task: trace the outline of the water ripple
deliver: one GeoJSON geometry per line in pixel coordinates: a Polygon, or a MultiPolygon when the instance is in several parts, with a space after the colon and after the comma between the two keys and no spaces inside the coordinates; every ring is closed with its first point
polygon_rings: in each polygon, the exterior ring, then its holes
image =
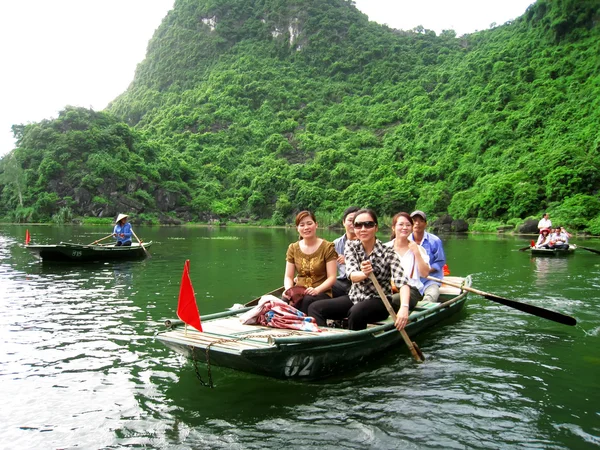
{"type": "MultiPolygon", "coordinates": [[[[600,303],[596,295],[600,282],[600,266],[582,254],[563,261],[543,262],[513,250],[514,242],[481,236],[447,241],[450,267],[455,274],[473,273],[475,288],[577,317],[578,327],[565,327],[470,294],[466,311],[438,328],[415,337],[427,360],[415,365],[405,347],[396,348],[363,367],[322,382],[304,383],[280,381],[213,367],[215,390],[201,387],[191,363],[168,350],[152,338],[164,319],[173,317],[183,261],[189,257],[201,312],[214,312],[262,293],[265,285],[281,283],[281,257],[294,235],[293,230],[205,229],[147,229],[142,231],[165,245],[155,247],[153,260],[82,267],[39,264],[21,247],[23,229],[17,227],[4,235],[0,233],[0,346],[0,382],[2,439],[13,448],[92,448],[261,449],[265,448],[382,449],[544,448],[549,449],[591,448],[600,446],[598,384],[600,303]]],[[[98,235],[98,229],[74,231],[53,228],[47,233],[82,233],[86,240],[98,235]]],[[[207,366],[199,365],[199,372],[205,377],[207,366]]]]}

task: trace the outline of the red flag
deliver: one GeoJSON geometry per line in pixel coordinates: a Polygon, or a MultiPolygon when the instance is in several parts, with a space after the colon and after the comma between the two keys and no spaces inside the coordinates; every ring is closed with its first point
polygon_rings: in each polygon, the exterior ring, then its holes
{"type": "Polygon", "coordinates": [[[444,276],[448,276],[450,275],[450,271],[448,266],[446,263],[443,267],[443,274],[444,276]]]}
{"type": "Polygon", "coordinates": [[[531,240],[530,245],[530,247],[535,247],[536,243],[534,240],[531,240]]]}
{"type": "Polygon", "coordinates": [[[25,238],[25,245],[29,245],[30,240],[31,240],[29,231],[27,228],[25,238]]]}
{"type": "Polygon", "coordinates": [[[189,260],[186,260],[183,271],[178,303],[177,314],[180,319],[185,323],[195,328],[202,333],[202,330],[201,322],[193,288],[189,275],[189,260]]]}

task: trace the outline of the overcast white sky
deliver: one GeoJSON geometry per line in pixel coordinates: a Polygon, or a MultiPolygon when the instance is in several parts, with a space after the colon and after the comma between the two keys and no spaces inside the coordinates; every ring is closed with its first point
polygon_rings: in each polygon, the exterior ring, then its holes
{"type": "MultiPolygon", "coordinates": [[[[175,0],[0,0],[0,58],[2,65],[0,76],[0,157],[15,147],[11,129],[12,124],[36,122],[57,117],[59,111],[67,105],[80,106],[101,110],[128,87],[133,78],[137,64],[143,60],[148,42],[166,14],[173,6],[175,0]]],[[[521,15],[534,0],[355,0],[356,6],[372,20],[395,28],[408,30],[420,25],[439,33],[445,29],[453,29],[460,35],[486,29],[494,22],[500,25],[521,15]]]]}

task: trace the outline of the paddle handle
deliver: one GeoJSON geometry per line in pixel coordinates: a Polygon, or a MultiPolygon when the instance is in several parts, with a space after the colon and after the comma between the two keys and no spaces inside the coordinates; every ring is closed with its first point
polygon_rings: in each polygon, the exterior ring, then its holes
{"type": "MultiPolygon", "coordinates": [[[[436,278],[431,276],[427,276],[426,278],[441,284],[444,284],[464,290],[469,291],[482,296],[487,297],[499,297],[495,295],[487,292],[477,290],[477,289],[462,285],[463,284],[454,283],[445,279],[444,280],[436,278]]],[[[505,299],[509,301],[509,299],[505,299]]]]}
{"type": "Polygon", "coordinates": [[[131,231],[133,235],[136,239],[146,254],[148,258],[151,258],[151,256],[147,250],[133,230],[131,230],[131,231]]]}
{"type": "MultiPolygon", "coordinates": [[[[392,306],[386,296],[374,274],[372,272],[368,275],[370,279],[374,285],[383,303],[395,323],[397,317],[395,312],[392,306]]],[[[410,338],[404,329],[399,331],[405,343],[409,349],[414,359],[418,362],[423,362],[423,360],[417,351],[410,338]]]]}
{"type": "Polygon", "coordinates": [[[88,245],[93,245],[104,240],[109,238],[113,236],[112,232],[111,234],[108,235],[102,238],[95,241],[88,245]]]}
{"type": "Polygon", "coordinates": [[[426,278],[432,281],[434,281],[441,284],[446,284],[446,285],[458,288],[478,294],[483,296],[488,295],[493,295],[479,290],[456,283],[454,283],[445,279],[444,280],[436,278],[432,276],[427,276],[426,278]]]}
{"type": "MultiPolygon", "coordinates": [[[[454,283],[445,279],[444,280],[436,278],[431,276],[427,276],[427,279],[434,281],[441,284],[444,284],[464,290],[469,291],[482,296],[487,297],[499,297],[494,294],[478,290],[474,288],[462,285],[463,284],[454,283]]],[[[505,300],[510,301],[509,298],[505,300]]]]}

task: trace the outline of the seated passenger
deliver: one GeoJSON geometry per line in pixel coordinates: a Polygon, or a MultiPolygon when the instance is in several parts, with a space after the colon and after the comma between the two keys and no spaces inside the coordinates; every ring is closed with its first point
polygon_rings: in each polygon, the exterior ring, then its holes
{"type": "Polygon", "coordinates": [[[423,296],[425,301],[432,302],[437,302],[439,299],[439,292],[440,284],[425,277],[430,276],[440,279],[444,279],[444,271],[443,269],[446,264],[446,259],[441,239],[437,236],[426,231],[427,223],[426,215],[423,211],[417,210],[411,213],[410,216],[413,220],[413,232],[409,238],[424,248],[429,256],[429,262],[430,268],[429,273],[421,273],[421,280],[424,285],[423,296]]]}
{"type": "Polygon", "coordinates": [[[550,229],[548,228],[543,228],[540,230],[540,234],[536,243],[535,244],[535,248],[549,248],[550,243],[551,239],[550,234],[550,229]]]}
{"type": "Polygon", "coordinates": [[[566,230],[564,227],[560,227],[561,233],[564,233],[565,234],[567,238],[567,241],[568,243],[568,239],[572,237],[572,234],[567,231],[566,230]]]}
{"type": "Polygon", "coordinates": [[[286,290],[295,285],[307,287],[303,297],[293,305],[302,312],[306,313],[309,306],[313,301],[331,298],[331,289],[336,280],[337,268],[336,263],[337,255],[333,243],[317,237],[316,232],[318,225],[314,214],[309,211],[301,211],[296,217],[295,221],[300,238],[297,242],[290,244],[286,254],[286,267],[284,279],[284,286],[286,290]],[[296,284],[294,281],[296,276],[296,284]]]}
{"type": "MultiPolygon", "coordinates": [[[[385,245],[393,248],[400,258],[404,272],[408,278],[408,283],[410,287],[410,301],[412,308],[419,301],[423,299],[424,284],[421,280],[421,274],[428,275],[430,270],[429,261],[429,256],[425,248],[408,239],[413,231],[413,220],[407,212],[400,212],[395,215],[392,220],[392,240],[386,243],[385,245]]],[[[398,294],[394,294],[392,298],[397,304],[399,300],[398,294]]]]}
{"type": "Polygon", "coordinates": [[[378,229],[378,221],[376,213],[370,209],[362,209],[356,212],[354,223],[354,229],[358,239],[346,242],[345,255],[347,277],[351,280],[352,284],[348,295],[314,302],[308,307],[308,315],[316,319],[318,325],[325,326],[327,319],[341,319],[348,318],[348,327],[352,330],[361,330],[366,328],[368,324],[386,319],[389,314],[372,281],[368,277],[372,272],[379,282],[388,299],[392,296],[390,280],[399,288],[400,304],[392,305],[395,309],[399,308],[395,326],[398,330],[403,329],[408,322],[410,297],[410,289],[399,258],[392,248],[384,245],[376,236],[378,229]]]}
{"type": "Polygon", "coordinates": [[[568,237],[566,233],[563,233],[561,227],[556,227],[553,234],[552,235],[551,240],[553,243],[553,248],[560,249],[565,249],[569,247],[568,242],[568,237]]]}
{"type": "Polygon", "coordinates": [[[344,253],[346,242],[348,241],[357,239],[353,228],[354,217],[359,208],[354,206],[348,208],[344,211],[342,223],[346,231],[344,235],[335,239],[333,242],[338,255],[337,262],[337,279],[332,289],[332,296],[336,297],[348,294],[352,282],[346,278],[345,261],[344,253]]]}

